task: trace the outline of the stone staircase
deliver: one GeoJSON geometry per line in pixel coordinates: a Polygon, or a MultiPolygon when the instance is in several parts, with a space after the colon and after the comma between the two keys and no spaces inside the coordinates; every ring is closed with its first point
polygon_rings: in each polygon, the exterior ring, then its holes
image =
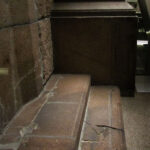
{"type": "Polygon", "coordinates": [[[0,150],[126,150],[122,115],[121,108],[120,93],[117,87],[107,86],[97,86],[91,87],[90,84],[91,83],[90,76],[86,75],[60,75],[54,74],[50,79],[41,94],[36,98],[29,103],[25,105],[11,121],[5,129],[2,136],[0,138],[0,150]]]}

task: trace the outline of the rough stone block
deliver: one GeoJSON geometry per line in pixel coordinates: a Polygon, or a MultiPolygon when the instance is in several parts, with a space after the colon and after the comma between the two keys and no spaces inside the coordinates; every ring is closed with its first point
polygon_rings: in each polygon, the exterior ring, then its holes
{"type": "Polygon", "coordinates": [[[76,104],[56,104],[51,103],[46,105],[45,105],[39,115],[35,121],[39,128],[33,132],[34,135],[57,136],[72,136],[72,132],[74,131],[74,121],[76,118],[76,113],[78,109],[78,105],[76,104]]]}
{"type": "Polygon", "coordinates": [[[40,91],[37,90],[42,88],[42,81],[41,74],[36,74],[37,72],[36,73],[37,67],[39,71],[40,66],[39,57],[37,57],[38,54],[36,53],[39,53],[39,49],[38,45],[34,45],[35,43],[33,42],[37,41],[38,44],[38,28],[37,24],[30,24],[32,25],[28,25],[18,26],[13,28],[14,34],[14,40],[15,52],[17,67],[19,79],[16,86],[20,85],[23,99],[24,102],[26,102],[35,97],[40,91]],[[41,81],[41,83],[39,83],[39,78],[41,81]]]}
{"type": "Polygon", "coordinates": [[[0,17],[2,17],[2,20],[0,24],[1,29],[3,27],[7,27],[13,25],[23,24],[32,22],[37,21],[38,18],[34,0],[8,0],[10,1],[6,0],[1,0],[0,5],[0,17]]]}
{"type": "Polygon", "coordinates": [[[38,18],[42,18],[50,15],[50,13],[52,2],[54,0],[35,0],[35,2],[38,12],[37,10],[38,14],[38,18]]]}
{"type": "Polygon", "coordinates": [[[63,139],[57,138],[52,139],[50,138],[26,138],[23,142],[23,143],[19,148],[19,150],[35,150],[39,149],[40,150],[51,150],[49,149],[54,150],[70,150],[74,149],[74,140],[70,139],[67,139],[63,138],[65,139],[61,138],[63,139]]]}
{"type": "Polygon", "coordinates": [[[83,137],[81,138],[80,145],[81,150],[90,150],[92,146],[92,150],[97,150],[99,149],[104,150],[108,149],[117,150],[115,149],[122,150],[126,150],[125,139],[123,124],[121,109],[120,94],[118,88],[114,87],[104,87],[100,86],[102,87],[93,87],[91,88],[89,101],[87,109],[87,114],[84,122],[83,129],[83,137]]]}
{"type": "MultiPolygon", "coordinates": [[[[0,30],[0,51],[2,55],[0,57],[0,69],[1,91],[0,89],[1,95],[1,100],[0,98],[1,103],[1,114],[4,114],[1,120],[9,120],[13,114],[13,113],[17,111],[20,106],[24,103],[27,102],[37,96],[40,92],[43,86],[44,81],[46,82],[52,71],[52,54],[52,50],[50,42],[51,42],[49,34],[50,34],[49,28],[46,26],[45,22],[42,21],[31,24],[12,27],[6,29],[0,30]],[[5,86],[5,93],[3,90],[5,86]],[[5,112],[2,111],[5,109],[5,112]],[[44,31],[44,27],[46,28],[44,31]],[[3,106],[4,104],[5,102],[5,106],[3,106]]],[[[2,123],[7,122],[5,121],[1,121],[2,123]]]]}
{"type": "Polygon", "coordinates": [[[0,15],[1,19],[0,24],[0,28],[6,27],[14,25],[25,24],[27,24],[38,21],[39,19],[47,17],[50,15],[51,6],[52,4],[52,0],[14,0],[1,0],[0,3],[0,15]]]}
{"type": "Polygon", "coordinates": [[[19,24],[28,23],[36,19],[36,11],[34,5],[34,1],[32,0],[11,0],[7,3],[9,3],[10,11],[12,19],[12,23],[15,24],[19,24]]]}
{"type": "Polygon", "coordinates": [[[89,91],[90,77],[85,75],[53,75],[51,80],[49,80],[48,84],[49,85],[45,87],[43,92],[33,101],[24,106],[19,112],[13,119],[5,130],[0,138],[0,150],[10,148],[16,149],[23,150],[27,149],[29,150],[43,149],[47,150],[50,148],[54,150],[72,150],[77,148],[78,144],[79,137],[84,114],[85,107],[82,107],[82,105],[86,106],[87,98],[89,91]],[[60,94],[67,98],[66,101],[63,101],[56,96],[60,94]],[[53,96],[57,101],[51,101],[53,96]],[[66,91],[71,91],[67,94],[66,91]],[[66,87],[65,89],[62,87],[66,87]]]}
{"type": "Polygon", "coordinates": [[[2,138],[0,138],[0,144],[17,143],[24,135],[27,131],[28,130],[30,130],[35,127],[35,124],[32,124],[32,122],[40,109],[41,108],[43,103],[45,102],[47,94],[45,93],[44,95],[42,94],[37,98],[31,102],[26,105],[18,112],[17,117],[13,118],[13,119],[9,124],[9,125],[3,134],[2,138]]]}
{"type": "Polygon", "coordinates": [[[39,21],[39,31],[40,45],[40,49],[42,57],[43,69],[43,82],[46,83],[46,82],[49,78],[49,77],[53,71],[53,51],[52,44],[51,33],[51,29],[50,20],[49,19],[45,19],[41,21],[39,21]]]}

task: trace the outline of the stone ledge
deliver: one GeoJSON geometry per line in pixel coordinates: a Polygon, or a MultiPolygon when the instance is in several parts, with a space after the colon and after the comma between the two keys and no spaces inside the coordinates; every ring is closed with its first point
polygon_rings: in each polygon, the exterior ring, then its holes
{"type": "Polygon", "coordinates": [[[82,150],[89,150],[92,146],[93,150],[97,150],[101,149],[102,150],[106,150],[110,149],[111,150],[126,150],[125,137],[123,123],[121,107],[120,94],[120,92],[118,88],[109,86],[100,86],[98,87],[92,87],[90,91],[89,97],[89,101],[88,103],[86,116],[84,120],[84,123],[82,131],[82,135],[80,139],[80,145],[79,149],[82,150]]]}
{"type": "Polygon", "coordinates": [[[22,150],[36,150],[37,147],[43,149],[48,150],[50,145],[54,150],[58,150],[60,146],[64,150],[72,150],[77,147],[78,139],[80,132],[81,126],[87,99],[90,84],[90,80],[89,76],[83,75],[52,75],[52,76],[45,87],[42,93],[36,99],[25,105],[13,119],[5,129],[0,139],[0,150],[8,149],[11,150],[15,149],[22,150]]]}
{"type": "Polygon", "coordinates": [[[44,19],[35,23],[19,26],[12,27],[5,29],[0,30],[0,50],[1,54],[0,59],[0,67],[2,73],[0,73],[0,81],[1,79],[0,90],[0,129],[3,128],[21,106],[36,97],[40,93],[53,71],[53,53],[51,37],[50,23],[50,19],[44,19]],[[2,72],[4,69],[5,73],[2,72]]]}

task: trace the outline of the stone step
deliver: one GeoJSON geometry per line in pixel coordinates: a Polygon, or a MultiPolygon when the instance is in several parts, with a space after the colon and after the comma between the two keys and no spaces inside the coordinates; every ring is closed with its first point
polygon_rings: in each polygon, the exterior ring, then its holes
{"type": "Polygon", "coordinates": [[[86,75],[53,75],[46,86],[44,90],[40,95],[40,96],[23,107],[17,115],[13,119],[5,129],[3,134],[0,138],[0,150],[44,150],[75,150],[78,146],[84,116],[86,104],[87,102],[90,84],[90,77],[86,75]]]}
{"type": "Polygon", "coordinates": [[[121,108],[120,93],[118,89],[119,88],[113,87],[102,86],[98,87],[93,87],[91,88],[88,102],[84,121],[82,131],[81,137],[80,139],[79,150],[126,150],[125,139],[123,123],[122,116],[121,108]]]}

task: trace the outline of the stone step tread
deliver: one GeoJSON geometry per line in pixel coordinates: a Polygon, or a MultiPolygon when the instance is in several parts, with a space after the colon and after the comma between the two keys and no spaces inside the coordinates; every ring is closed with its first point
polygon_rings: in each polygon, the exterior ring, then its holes
{"type": "Polygon", "coordinates": [[[3,134],[0,139],[0,150],[8,148],[10,150],[14,149],[21,150],[49,150],[50,148],[53,150],[74,150],[77,145],[78,145],[81,128],[81,126],[83,123],[83,118],[88,96],[90,84],[90,77],[87,75],[73,75],[53,75],[48,82],[40,96],[22,108],[20,112],[16,115],[5,130],[3,134]]]}
{"type": "Polygon", "coordinates": [[[80,141],[80,150],[88,150],[92,149],[93,150],[104,150],[108,149],[115,150],[126,150],[125,139],[123,123],[121,108],[120,93],[118,89],[119,88],[107,86],[99,86],[91,88],[88,103],[86,114],[82,130],[82,135],[80,141]]]}

